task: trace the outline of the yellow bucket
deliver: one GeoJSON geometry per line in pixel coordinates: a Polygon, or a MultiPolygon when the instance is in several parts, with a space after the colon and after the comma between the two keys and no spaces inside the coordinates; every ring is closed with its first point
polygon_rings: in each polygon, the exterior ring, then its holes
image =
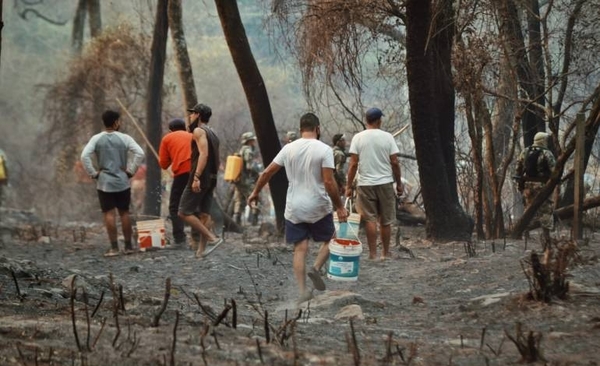
{"type": "Polygon", "coordinates": [[[243,160],[240,156],[235,155],[231,155],[227,157],[224,178],[225,181],[229,182],[233,182],[237,181],[241,173],[243,160]]]}

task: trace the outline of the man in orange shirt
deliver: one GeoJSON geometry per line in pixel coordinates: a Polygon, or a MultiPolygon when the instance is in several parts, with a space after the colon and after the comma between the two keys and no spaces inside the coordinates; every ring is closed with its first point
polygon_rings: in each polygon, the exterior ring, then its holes
{"type": "Polygon", "coordinates": [[[174,177],[173,178],[169,202],[169,212],[172,223],[172,231],[176,247],[183,249],[186,243],[186,236],[184,230],[184,223],[178,215],[178,210],[181,197],[189,179],[189,175],[191,168],[191,152],[192,134],[187,131],[185,123],[183,119],[175,118],[169,122],[169,132],[164,137],[161,142],[159,150],[159,164],[161,168],[166,170],[170,166],[174,177]]]}

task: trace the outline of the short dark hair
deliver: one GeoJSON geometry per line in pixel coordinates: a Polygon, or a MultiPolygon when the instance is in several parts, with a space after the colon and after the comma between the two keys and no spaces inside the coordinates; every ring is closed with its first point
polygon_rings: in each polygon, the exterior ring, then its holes
{"type": "Polygon", "coordinates": [[[315,131],[316,127],[320,126],[319,118],[314,114],[312,113],[305,113],[300,119],[300,131],[303,132],[315,131]]]}
{"type": "Polygon", "coordinates": [[[185,131],[186,129],[186,125],[184,120],[180,118],[175,118],[171,120],[168,125],[170,131],[176,131],[181,130],[185,131]]]}
{"type": "Polygon", "coordinates": [[[106,110],[102,115],[102,119],[105,127],[112,127],[120,118],[120,113],[112,110],[106,110]]]}

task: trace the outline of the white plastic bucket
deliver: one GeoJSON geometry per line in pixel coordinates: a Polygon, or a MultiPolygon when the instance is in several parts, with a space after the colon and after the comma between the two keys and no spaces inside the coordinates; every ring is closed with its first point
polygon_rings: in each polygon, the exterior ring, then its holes
{"type": "Polygon", "coordinates": [[[352,213],[353,204],[349,198],[346,198],[345,205],[349,212],[349,216],[347,217],[347,221],[348,225],[340,224],[339,220],[335,211],[333,214],[334,224],[336,232],[336,237],[344,239],[359,240],[358,235],[360,227],[360,223],[361,219],[360,214],[356,213],[352,213]]]}
{"type": "Polygon", "coordinates": [[[360,241],[356,240],[337,238],[333,238],[329,244],[329,263],[327,276],[329,279],[341,281],[357,281],[358,277],[360,256],[362,252],[362,245],[360,241]]]}
{"type": "Polygon", "coordinates": [[[336,232],[336,237],[344,239],[358,240],[358,234],[360,226],[360,215],[356,213],[351,213],[347,219],[347,223],[340,223],[337,218],[337,215],[334,215],[334,224],[336,232]]]}
{"type": "Polygon", "coordinates": [[[144,251],[150,248],[165,248],[165,232],[164,221],[161,219],[157,219],[155,220],[150,220],[138,221],[136,225],[138,236],[138,244],[141,251],[144,251]]]}

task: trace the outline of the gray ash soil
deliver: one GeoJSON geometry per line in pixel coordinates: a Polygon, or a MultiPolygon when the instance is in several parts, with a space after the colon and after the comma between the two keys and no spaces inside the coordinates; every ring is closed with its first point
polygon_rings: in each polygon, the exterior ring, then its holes
{"type": "MultiPolygon", "coordinates": [[[[88,225],[85,241],[74,242],[74,229],[65,227],[52,229],[49,240],[4,235],[0,255],[0,365],[7,365],[315,365],[517,365],[522,357],[506,334],[516,337],[516,324],[521,324],[523,337],[530,331],[540,338],[539,349],[547,365],[600,365],[600,266],[597,259],[600,246],[599,234],[585,233],[589,240],[581,244],[577,262],[569,268],[570,291],[567,300],[555,300],[550,304],[526,300],[529,285],[520,262],[533,249],[540,250],[536,233],[529,242],[512,240],[474,243],[475,257],[468,256],[463,242],[439,244],[427,241],[422,227],[402,227],[401,243],[415,254],[414,260],[396,246],[393,250],[396,258],[382,262],[367,261],[366,247],[362,254],[358,282],[326,281],[327,291],[315,293],[315,298],[301,306],[302,312],[298,319],[295,300],[298,295],[292,271],[292,248],[280,239],[266,240],[259,238],[256,228],[248,228],[246,235],[227,234],[225,243],[206,259],[197,261],[190,250],[162,250],[104,259],[106,236],[99,225],[88,225]],[[76,275],[75,309],[77,332],[82,351],[78,350],[72,323],[70,287],[72,275],[76,275]],[[170,299],[157,327],[150,326],[164,299],[166,278],[171,280],[170,299]],[[88,298],[87,312],[90,316],[103,294],[103,300],[90,322],[89,343],[83,287],[88,298]],[[214,319],[234,302],[236,311],[235,328],[232,308],[217,327],[214,319]],[[122,285],[124,311],[111,293],[111,274],[117,295],[122,285]],[[12,272],[19,284],[21,299],[17,294],[12,272]],[[265,317],[268,321],[268,335],[265,329],[265,317]]],[[[310,260],[314,260],[317,247],[313,243],[310,260]]]]}

